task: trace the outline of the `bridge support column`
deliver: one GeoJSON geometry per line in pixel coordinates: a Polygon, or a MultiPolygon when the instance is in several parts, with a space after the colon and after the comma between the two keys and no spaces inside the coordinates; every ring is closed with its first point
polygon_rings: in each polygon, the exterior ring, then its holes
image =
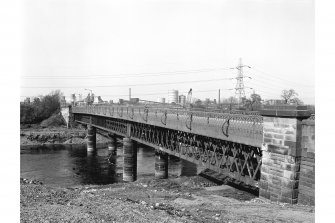
{"type": "Polygon", "coordinates": [[[95,152],[96,150],[96,128],[90,125],[88,125],[87,128],[87,151],[90,152],[95,152]]]}
{"type": "Polygon", "coordinates": [[[159,150],[156,150],[155,153],[155,177],[159,179],[167,179],[168,177],[168,154],[159,150]]]}
{"type": "Polygon", "coordinates": [[[115,134],[114,133],[111,137],[111,140],[108,144],[108,150],[114,155],[118,154],[117,153],[117,139],[115,134]]]}
{"type": "Polygon", "coordinates": [[[297,203],[298,197],[298,193],[301,157],[301,153],[302,119],[308,118],[310,114],[307,110],[307,106],[295,106],[289,110],[277,109],[273,106],[261,111],[263,118],[263,133],[262,156],[261,176],[259,184],[259,196],[270,200],[294,204],[297,203]]]}
{"type": "Polygon", "coordinates": [[[123,158],[124,162],[123,171],[123,180],[129,182],[131,182],[136,181],[137,177],[137,153],[136,142],[132,140],[128,137],[124,137],[126,138],[123,138],[123,158]]]}

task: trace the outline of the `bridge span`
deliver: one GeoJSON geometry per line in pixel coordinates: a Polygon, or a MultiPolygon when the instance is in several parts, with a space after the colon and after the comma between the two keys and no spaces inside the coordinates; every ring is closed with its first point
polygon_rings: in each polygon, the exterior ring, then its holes
{"type": "Polygon", "coordinates": [[[111,149],[116,150],[116,137],[123,137],[124,170],[123,177],[125,181],[136,181],[136,144],[141,143],[156,149],[155,175],[159,178],[164,178],[168,176],[167,170],[168,163],[167,154],[176,156],[228,176],[234,179],[259,188],[261,197],[273,200],[291,203],[296,203],[298,198],[297,194],[299,179],[299,169],[301,161],[301,120],[310,118],[310,112],[304,107],[293,107],[269,108],[264,110],[259,114],[255,112],[236,112],[224,113],[196,111],[181,109],[159,107],[109,105],[105,106],[89,106],[75,107],[71,108],[74,121],[88,127],[88,140],[87,145],[88,151],[96,150],[95,141],[96,128],[108,132],[111,137],[111,149]]]}

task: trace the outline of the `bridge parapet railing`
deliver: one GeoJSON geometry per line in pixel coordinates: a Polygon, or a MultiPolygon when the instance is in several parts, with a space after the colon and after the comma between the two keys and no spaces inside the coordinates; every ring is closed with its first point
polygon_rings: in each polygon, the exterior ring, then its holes
{"type": "Polygon", "coordinates": [[[73,113],[89,114],[103,116],[130,121],[148,124],[150,125],[172,129],[206,136],[244,144],[259,147],[262,145],[263,130],[263,117],[255,113],[242,113],[237,112],[233,113],[224,113],[212,112],[194,111],[185,109],[156,107],[138,106],[108,105],[110,106],[87,106],[73,107],[73,113]]]}

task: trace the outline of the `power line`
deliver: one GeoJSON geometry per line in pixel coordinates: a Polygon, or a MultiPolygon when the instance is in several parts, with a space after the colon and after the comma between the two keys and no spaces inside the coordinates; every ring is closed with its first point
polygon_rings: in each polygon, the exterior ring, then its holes
{"type": "MultiPolygon", "coordinates": [[[[241,60],[240,63],[237,67],[233,68],[224,67],[218,68],[206,68],[200,69],[186,70],[159,72],[152,72],[140,73],[113,75],[100,75],[78,76],[59,76],[55,77],[37,76],[27,76],[21,77],[27,79],[56,79],[60,78],[65,79],[76,79],[78,78],[83,79],[106,78],[119,78],[142,77],[159,76],[191,74],[198,73],[215,71],[222,70],[230,70],[237,69],[238,73],[237,77],[233,78],[225,78],[204,80],[184,81],[175,82],[159,83],[128,84],[120,85],[112,85],[90,86],[60,86],[56,87],[34,86],[31,87],[27,86],[23,86],[20,88],[58,88],[62,89],[69,88],[94,88],[117,87],[125,87],[148,86],[166,85],[177,84],[183,84],[218,81],[238,79],[235,88],[231,89],[220,89],[223,90],[235,90],[235,93],[238,94],[239,98],[245,96],[245,88],[243,79],[248,76],[243,75],[242,67],[246,67],[254,70],[261,79],[253,79],[249,77],[252,81],[251,85],[252,89],[263,88],[271,89],[272,92],[277,88],[285,88],[284,84],[282,85],[278,83],[279,80],[283,81],[287,84],[289,82],[294,83],[300,86],[314,87],[310,85],[305,85],[300,83],[296,83],[290,80],[286,80],[272,75],[257,68],[254,68],[246,65],[242,65],[241,60]],[[272,82],[270,84],[266,82],[272,82]]],[[[164,93],[151,93],[147,94],[137,94],[140,95],[147,95],[166,94],[164,93]]],[[[195,91],[198,92],[215,92],[218,90],[206,90],[204,91],[195,91]]],[[[104,97],[107,96],[129,96],[125,94],[126,95],[100,95],[104,97]]],[[[269,93],[269,91],[258,90],[261,92],[269,93]]],[[[278,95],[278,93],[271,92],[270,94],[278,95]]],[[[186,92],[180,92],[183,93],[188,93],[186,92]]]]}
{"type": "MultiPolygon", "coordinates": [[[[153,95],[162,95],[167,94],[167,92],[151,93],[141,94],[137,94],[133,92],[133,95],[138,96],[153,95]]],[[[218,90],[202,90],[200,91],[193,91],[193,93],[197,93],[210,92],[215,92],[218,90]]],[[[101,97],[116,96],[128,96],[128,94],[124,94],[120,95],[100,95],[101,97]]],[[[181,94],[187,94],[188,92],[186,91],[184,92],[178,92],[181,94]]],[[[229,89],[221,89],[224,90],[231,90],[229,89]]]]}
{"type": "Polygon", "coordinates": [[[264,82],[270,83],[271,85],[275,84],[276,85],[284,86],[284,84],[286,88],[290,86],[293,88],[297,87],[300,88],[314,88],[314,86],[310,85],[299,84],[292,82],[279,79],[272,78],[272,79],[267,78],[258,74],[255,75],[261,78],[257,80],[262,80],[264,82]],[[280,84],[281,83],[283,84],[280,84]]]}
{"type": "Polygon", "coordinates": [[[257,92],[261,92],[263,93],[259,95],[263,95],[265,93],[267,95],[276,96],[280,96],[280,93],[271,92],[269,91],[259,90],[258,88],[254,88],[254,91],[257,92]]]}
{"type": "Polygon", "coordinates": [[[189,74],[198,73],[208,72],[222,70],[231,70],[235,68],[225,68],[221,67],[223,68],[207,68],[201,69],[187,70],[171,71],[159,72],[155,72],[137,73],[131,74],[105,75],[91,75],[71,76],[67,76],[69,75],[63,76],[23,76],[20,78],[29,79],[80,79],[87,79],[108,78],[117,78],[138,77],[143,77],[156,76],[177,75],[189,74]]]}
{"type": "MultiPolygon", "coordinates": [[[[167,92],[155,92],[157,93],[152,93],[138,94],[134,94],[134,93],[132,94],[138,96],[153,95],[160,95],[167,94],[167,92]]],[[[126,96],[130,96],[127,94],[120,94],[118,95],[115,94],[111,95],[97,95],[102,97],[106,97],[113,96],[111,97],[126,96]]],[[[196,93],[211,92],[215,92],[218,90],[201,90],[197,91],[193,91],[196,93]]],[[[186,91],[184,92],[180,92],[178,93],[185,94],[189,92],[186,91]]],[[[35,96],[19,96],[22,97],[37,97],[35,96]]],[[[223,90],[233,90],[231,89],[220,89],[223,90]]]]}
{"type": "MultiPolygon", "coordinates": [[[[275,94],[279,96],[282,94],[282,90],[284,89],[280,88],[277,88],[279,87],[275,88],[270,86],[255,84],[251,84],[251,86],[255,89],[263,89],[258,91],[261,91],[266,92],[262,90],[265,88],[266,89],[271,89],[269,90],[271,91],[267,90],[266,93],[271,93],[275,94]]],[[[304,92],[306,93],[304,94],[310,94],[308,93],[304,92]]],[[[301,94],[300,96],[302,96],[301,94]]]]}
{"type": "Polygon", "coordinates": [[[21,88],[61,88],[59,89],[68,88],[95,88],[114,87],[124,87],[143,86],[153,86],[162,85],[181,84],[196,83],[205,82],[209,82],[227,80],[232,80],[232,78],[220,78],[218,79],[201,80],[189,81],[185,82],[185,81],[180,82],[176,82],[158,83],[138,84],[134,84],[118,85],[109,85],[91,86],[47,86],[49,87],[41,86],[31,86],[33,87],[25,86],[21,86],[21,88]]]}
{"type": "Polygon", "coordinates": [[[266,83],[266,80],[260,79],[251,79],[250,81],[250,85],[259,85],[266,88],[275,89],[273,88],[283,90],[289,86],[287,85],[283,85],[276,83],[278,82],[270,83],[270,85],[267,81],[266,83]]]}
{"type": "Polygon", "coordinates": [[[312,85],[307,85],[300,83],[299,83],[289,80],[281,78],[280,78],[277,76],[272,75],[257,68],[251,67],[249,68],[252,69],[258,72],[258,74],[258,75],[262,76],[262,78],[268,77],[266,78],[271,78],[279,80],[286,82],[290,82],[296,85],[298,85],[308,87],[315,87],[312,85]],[[264,74],[263,76],[260,74],[259,73],[263,73],[264,74]]]}

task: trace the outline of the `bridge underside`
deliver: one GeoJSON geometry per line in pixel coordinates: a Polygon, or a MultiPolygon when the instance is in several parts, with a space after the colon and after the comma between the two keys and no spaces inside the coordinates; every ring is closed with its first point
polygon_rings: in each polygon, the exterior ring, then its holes
{"type": "Polygon", "coordinates": [[[258,182],[260,178],[260,169],[262,161],[262,153],[261,148],[257,147],[210,137],[182,131],[175,130],[157,126],[110,117],[74,113],[74,118],[76,122],[86,125],[91,125],[101,130],[109,132],[124,137],[131,137],[131,139],[164,152],[181,158],[223,174],[252,186],[258,186],[258,182]]]}

